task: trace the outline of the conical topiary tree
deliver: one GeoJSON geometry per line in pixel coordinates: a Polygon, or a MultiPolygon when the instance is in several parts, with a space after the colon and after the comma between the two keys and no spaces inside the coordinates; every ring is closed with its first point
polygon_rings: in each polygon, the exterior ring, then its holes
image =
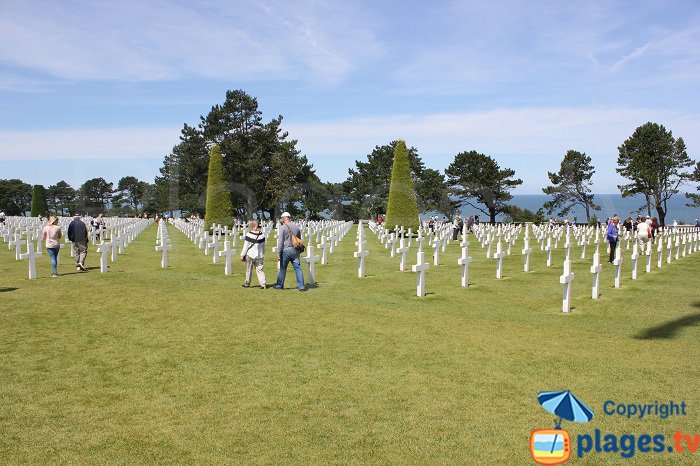
{"type": "Polygon", "coordinates": [[[43,185],[33,185],[30,214],[32,217],[36,217],[40,215],[44,216],[48,214],[48,208],[46,195],[46,191],[43,185]]]}
{"type": "Polygon", "coordinates": [[[415,232],[419,226],[419,215],[415,192],[410,170],[409,154],[404,140],[400,140],[395,144],[394,155],[386,216],[386,224],[390,229],[396,225],[402,226],[407,229],[410,228],[415,232]]]}
{"type": "Polygon", "coordinates": [[[205,228],[210,229],[213,223],[227,225],[231,225],[233,219],[231,197],[229,192],[224,183],[223,167],[223,163],[221,151],[219,145],[214,145],[210,152],[208,171],[207,190],[205,213],[205,228]]]}

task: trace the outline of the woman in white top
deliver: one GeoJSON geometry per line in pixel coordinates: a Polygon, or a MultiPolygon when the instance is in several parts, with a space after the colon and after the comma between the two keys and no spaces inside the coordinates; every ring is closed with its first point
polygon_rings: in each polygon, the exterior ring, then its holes
{"type": "Polygon", "coordinates": [[[57,271],[58,257],[60,249],[60,240],[62,236],[62,232],[60,227],[58,224],[58,217],[51,216],[47,224],[42,231],[42,240],[44,240],[46,249],[51,261],[53,271],[51,277],[54,278],[58,277],[57,271]]]}
{"type": "Polygon", "coordinates": [[[646,254],[647,244],[649,243],[651,236],[651,220],[649,217],[648,221],[641,221],[637,224],[636,231],[636,236],[638,247],[639,254],[646,254]]]}
{"type": "Polygon", "coordinates": [[[255,268],[258,280],[261,288],[266,290],[266,278],[263,270],[263,266],[265,243],[265,234],[260,230],[259,225],[257,220],[251,220],[249,223],[249,231],[245,234],[244,243],[241,254],[241,261],[246,261],[246,271],[245,282],[242,286],[247,289],[251,283],[253,265],[255,268]]]}

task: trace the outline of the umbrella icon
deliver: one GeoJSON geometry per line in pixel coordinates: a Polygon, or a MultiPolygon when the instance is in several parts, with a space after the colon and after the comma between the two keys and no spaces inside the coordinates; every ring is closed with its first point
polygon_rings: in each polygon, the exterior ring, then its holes
{"type": "Polygon", "coordinates": [[[563,391],[540,392],[537,398],[543,408],[559,417],[558,422],[555,419],[556,429],[561,429],[561,420],[565,419],[570,421],[583,423],[588,422],[594,417],[594,412],[568,390],[563,391]]]}

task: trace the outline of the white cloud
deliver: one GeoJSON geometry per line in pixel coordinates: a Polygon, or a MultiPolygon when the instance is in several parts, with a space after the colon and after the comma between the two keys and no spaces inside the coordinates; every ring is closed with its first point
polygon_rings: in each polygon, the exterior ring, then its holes
{"type": "Polygon", "coordinates": [[[367,26],[362,10],[351,5],[302,2],[263,3],[254,0],[221,3],[154,0],[149,2],[131,1],[110,2],[94,1],[69,2],[39,1],[4,2],[0,19],[0,62],[70,80],[96,79],[111,80],[157,80],[199,77],[232,80],[308,78],[323,81],[339,80],[364,61],[374,57],[382,48],[367,26]]]}
{"type": "Polygon", "coordinates": [[[125,159],[148,157],[164,157],[179,142],[180,128],[125,128],[46,130],[40,131],[10,131],[0,132],[0,161],[78,160],[125,159]]]}

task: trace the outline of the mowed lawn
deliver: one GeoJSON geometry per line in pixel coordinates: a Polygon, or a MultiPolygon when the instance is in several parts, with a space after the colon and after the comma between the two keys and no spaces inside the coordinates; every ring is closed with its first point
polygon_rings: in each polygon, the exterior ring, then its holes
{"type": "MultiPolygon", "coordinates": [[[[431,266],[426,275],[428,296],[415,297],[416,273],[398,271],[398,262],[373,236],[368,236],[367,278],[357,278],[357,263],[353,256],[356,227],[347,235],[326,266],[317,265],[318,286],[300,294],[290,267],[286,290],[243,289],[243,264],[235,261],[233,276],[224,276],[222,264],[217,265],[174,227],[168,226],[174,245],[168,270],[160,269],[160,254],[154,251],[156,226],[150,226],[103,275],[93,246],[87,261],[91,272],[76,273],[68,253],[62,252],[61,278],[51,280],[47,254],[39,260],[39,280],[28,280],[26,261],[17,262],[5,243],[0,243],[0,463],[148,464],[477,464],[530,465],[529,434],[534,429],[552,427],[554,417],[538,405],[537,392],[570,389],[596,413],[590,424],[563,423],[573,437],[599,429],[604,434],[665,434],[669,445],[675,429],[700,435],[700,252],[646,273],[640,261],[638,281],[631,281],[630,251],[626,251],[622,289],[613,288],[613,266],[604,262],[600,300],[591,300],[591,246],[585,260],[574,259],[573,309],[570,315],[561,314],[562,244],[549,269],[536,242],[529,273],[522,273],[522,237],[504,264],[504,279],[495,280],[495,264],[471,235],[470,288],[460,288],[459,244],[451,243],[438,268],[431,266]],[[687,402],[687,417],[631,419],[602,413],[605,400],[621,403],[687,402]]],[[[700,450],[695,454],[637,454],[629,461],[616,454],[593,453],[571,464],[698,464],[700,450]]],[[[268,245],[266,272],[270,285],[276,277],[275,259],[268,245]]],[[[408,263],[415,263],[415,245],[408,263]]]]}

